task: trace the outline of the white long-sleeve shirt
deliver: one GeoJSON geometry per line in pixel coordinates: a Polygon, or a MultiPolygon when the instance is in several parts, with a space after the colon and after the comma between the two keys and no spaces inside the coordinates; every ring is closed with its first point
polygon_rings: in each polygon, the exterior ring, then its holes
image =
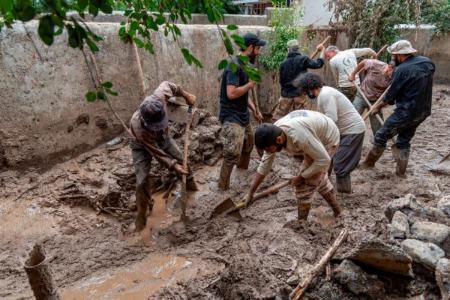
{"type": "Polygon", "coordinates": [[[323,86],[317,99],[318,111],[326,115],[335,122],[341,135],[358,134],[365,132],[365,124],[363,119],[346,96],[339,91],[331,87],[323,86]]]}
{"type": "MultiPolygon", "coordinates": [[[[309,156],[314,162],[300,174],[305,178],[308,178],[320,172],[327,172],[331,161],[330,157],[327,150],[339,145],[339,132],[337,127],[333,121],[322,113],[304,110],[298,110],[290,113],[276,122],[275,125],[281,128],[287,137],[286,146],[284,150],[295,155],[301,154],[309,156]]],[[[277,153],[269,153],[265,152],[257,170],[258,174],[267,175],[270,171],[277,153]]]]}
{"type": "MultiPolygon", "coordinates": [[[[348,80],[348,75],[353,72],[357,65],[357,58],[364,56],[371,56],[376,55],[376,52],[370,48],[354,48],[356,49],[351,49],[340,51],[330,60],[331,69],[337,81],[338,87],[350,87],[354,86],[354,83],[348,80]]],[[[358,75],[354,81],[357,85],[360,83],[358,75]]]]}

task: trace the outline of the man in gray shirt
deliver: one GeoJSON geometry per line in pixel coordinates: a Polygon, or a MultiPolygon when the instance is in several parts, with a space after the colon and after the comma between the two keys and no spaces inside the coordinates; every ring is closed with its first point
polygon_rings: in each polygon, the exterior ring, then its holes
{"type": "Polygon", "coordinates": [[[357,166],[361,157],[365,131],[365,125],[363,120],[352,104],[346,96],[332,87],[324,86],[320,76],[316,74],[308,73],[301,76],[296,80],[295,85],[297,86],[312,99],[317,99],[317,103],[318,111],[324,114],[335,122],[339,130],[340,136],[340,143],[336,154],[334,158],[334,169],[336,176],[337,192],[351,193],[351,179],[350,174],[357,166]]]}
{"type": "MultiPolygon", "coordinates": [[[[329,61],[331,69],[336,79],[338,90],[342,92],[352,103],[357,92],[354,83],[348,80],[348,74],[352,73],[357,65],[357,58],[365,56],[376,56],[376,52],[370,48],[362,48],[348,49],[341,52],[338,47],[334,46],[329,46],[325,51],[325,59],[329,61]]],[[[358,76],[355,80],[355,84],[360,84],[358,76]]]]}

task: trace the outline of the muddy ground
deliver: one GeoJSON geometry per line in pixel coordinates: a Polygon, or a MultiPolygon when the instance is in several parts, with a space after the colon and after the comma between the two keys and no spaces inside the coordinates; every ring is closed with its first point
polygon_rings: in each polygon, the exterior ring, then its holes
{"type": "MultiPolygon", "coordinates": [[[[128,234],[127,227],[132,222],[135,211],[133,190],[135,182],[129,147],[125,138],[115,145],[104,145],[45,171],[36,169],[25,172],[10,170],[0,174],[0,299],[27,299],[33,297],[22,265],[35,242],[43,243],[61,293],[65,299],[229,299],[285,299],[298,281],[297,271],[302,274],[318,261],[344,227],[350,229],[350,235],[340,252],[353,247],[361,236],[374,235],[387,240],[387,221],[382,208],[393,199],[412,193],[425,205],[434,206],[441,197],[450,193],[450,177],[429,172],[426,166],[449,152],[450,102],[449,89],[444,86],[435,86],[433,114],[419,129],[414,140],[407,179],[399,179],[394,175],[395,167],[390,149],[386,152],[374,170],[356,170],[353,174],[353,195],[337,195],[344,210],[342,218],[335,220],[330,209],[317,194],[314,199],[313,210],[307,223],[296,224],[297,208],[291,187],[256,203],[243,212],[244,219],[224,218],[210,219],[212,208],[227,196],[238,198],[246,192],[259,159],[255,152],[249,171],[234,171],[231,191],[223,194],[216,187],[220,161],[214,166],[196,165],[197,180],[202,190],[189,196],[188,214],[192,222],[186,227],[178,222],[178,210],[174,204],[177,194],[176,188],[166,201],[161,193],[155,195],[155,207],[147,229],[139,234],[128,234]]],[[[438,292],[433,280],[419,274],[413,281],[380,276],[384,283],[388,299],[407,299],[422,295],[424,299],[438,299],[438,292]]],[[[321,277],[307,295],[307,299],[367,299],[363,295],[355,296],[333,280],[328,281],[321,277]]],[[[264,183],[265,187],[297,173],[298,165],[294,159],[281,154],[277,159],[277,165],[264,183]]],[[[364,154],[369,150],[371,135],[368,129],[364,154]]],[[[154,173],[160,170],[155,162],[154,173]]],[[[155,177],[155,186],[160,183],[155,177]]]]}

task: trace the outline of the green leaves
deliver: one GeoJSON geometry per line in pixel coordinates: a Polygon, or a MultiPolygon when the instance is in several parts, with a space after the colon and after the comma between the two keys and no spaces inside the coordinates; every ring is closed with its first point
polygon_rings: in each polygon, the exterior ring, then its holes
{"type": "Polygon", "coordinates": [[[231,31],[239,29],[238,28],[238,26],[234,24],[229,24],[228,26],[227,24],[227,29],[231,31]]]}
{"type": "Polygon", "coordinates": [[[189,65],[191,65],[193,64],[201,68],[203,67],[203,66],[199,60],[194,56],[191,54],[189,50],[185,48],[181,48],[181,51],[184,57],[184,58],[189,65]]]}
{"type": "Polygon", "coordinates": [[[101,83],[101,85],[94,91],[90,91],[85,94],[86,101],[89,102],[95,102],[96,100],[107,101],[108,99],[107,93],[108,94],[113,96],[117,96],[119,94],[114,90],[112,90],[113,84],[112,82],[108,81],[101,83]]]}
{"type": "MultiPolygon", "coordinates": [[[[13,6],[13,13],[15,17],[16,18],[24,22],[31,20],[35,15],[36,13],[36,9],[35,9],[31,0],[15,0],[13,6]]],[[[2,6],[6,9],[10,8],[11,4],[2,4],[2,6]]],[[[8,0],[12,3],[14,1],[8,0]]],[[[7,0],[0,0],[3,1],[9,1],[7,0]]]]}
{"type": "Polygon", "coordinates": [[[50,15],[47,15],[40,18],[38,29],[38,33],[41,39],[46,45],[50,45],[53,43],[54,37],[54,24],[50,15]]]}
{"type": "Polygon", "coordinates": [[[228,62],[225,58],[224,60],[221,60],[218,66],[219,71],[220,70],[224,69],[228,66],[228,62]]]}

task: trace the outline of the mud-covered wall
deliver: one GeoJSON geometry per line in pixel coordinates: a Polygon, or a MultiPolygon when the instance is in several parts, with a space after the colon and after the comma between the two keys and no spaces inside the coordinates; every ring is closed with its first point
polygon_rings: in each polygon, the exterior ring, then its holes
{"type": "MultiPolygon", "coordinates": [[[[64,34],[56,39],[55,43],[50,47],[44,46],[36,36],[37,21],[25,24],[42,57],[41,61],[32,43],[25,33],[24,28],[21,24],[9,29],[4,29],[0,34],[0,106],[0,167],[27,167],[37,165],[41,167],[66,159],[92,148],[120,133],[122,129],[107,107],[105,103],[86,103],[84,95],[89,90],[94,88],[81,51],[69,48],[64,34]]],[[[225,49],[215,26],[209,25],[180,25],[182,36],[178,44],[161,33],[154,33],[152,37],[155,48],[155,55],[150,55],[143,50],[139,50],[147,87],[147,94],[154,90],[161,81],[170,80],[180,84],[198,96],[198,106],[216,114],[218,110],[219,83],[221,72],[217,68],[218,61],[226,57],[225,49]],[[189,48],[202,62],[205,67],[201,69],[186,64],[180,52],[180,47],[189,48]]],[[[142,100],[135,56],[131,45],[122,43],[117,36],[119,24],[106,22],[96,23],[92,22],[88,25],[105,39],[100,44],[101,51],[95,55],[103,80],[111,80],[120,95],[111,99],[120,116],[127,122],[142,100]]],[[[258,89],[259,99],[263,112],[269,112],[279,98],[279,88],[276,75],[272,74],[265,74],[263,82],[258,89]]],[[[319,29],[315,35],[305,35],[302,39],[305,45],[311,45],[309,53],[313,51],[316,44],[329,34],[330,29],[319,29]]],[[[263,26],[240,26],[240,33],[251,31],[262,35],[271,28],[263,26]]],[[[338,40],[338,45],[345,47],[345,33],[332,32],[333,37],[338,40]]],[[[330,72],[325,67],[325,79],[330,80],[330,72]]]]}

